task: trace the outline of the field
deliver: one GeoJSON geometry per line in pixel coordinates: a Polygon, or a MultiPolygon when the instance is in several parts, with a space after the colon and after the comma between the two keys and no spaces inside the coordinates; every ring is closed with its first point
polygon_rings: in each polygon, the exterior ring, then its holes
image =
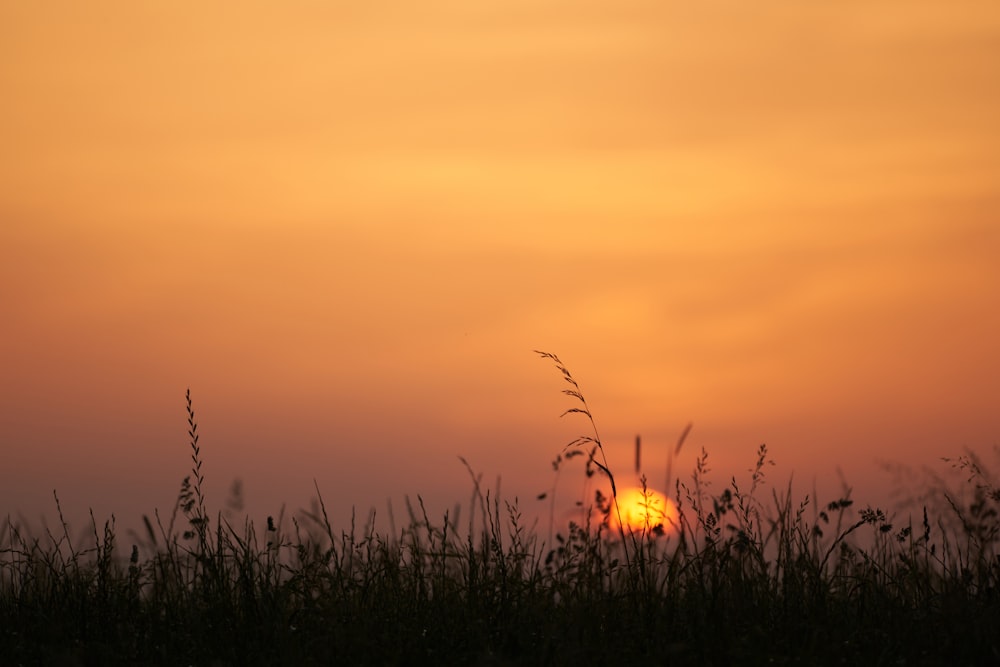
{"type": "MultiPolygon", "coordinates": [[[[971,453],[949,462],[967,474],[964,490],[934,489],[915,523],[900,523],[884,511],[844,497],[821,503],[766,480],[767,449],[759,448],[748,489],[734,483],[714,494],[702,481],[709,461],[703,451],[693,471],[676,482],[672,494],[680,514],[666,525],[653,514],[635,531],[622,526],[614,496],[594,495],[580,521],[554,530],[553,540],[525,527],[518,504],[494,497],[471,469],[472,497],[464,518],[428,516],[419,497],[408,505],[408,523],[393,534],[379,534],[371,523],[332,527],[318,488],[314,510],[235,524],[204,506],[201,446],[189,393],[188,400],[191,470],[170,516],[147,516],[140,542],[122,544],[113,521],[93,521],[87,542],[74,538],[69,528],[37,534],[7,518],[0,533],[0,664],[94,665],[449,664],[480,665],[642,664],[979,665],[1000,663],[1000,490],[980,459],[971,453]]],[[[583,460],[586,474],[614,483],[591,412],[571,374],[554,355],[542,354],[562,372],[574,412],[590,433],[569,444],[555,464],[583,460]]]]}

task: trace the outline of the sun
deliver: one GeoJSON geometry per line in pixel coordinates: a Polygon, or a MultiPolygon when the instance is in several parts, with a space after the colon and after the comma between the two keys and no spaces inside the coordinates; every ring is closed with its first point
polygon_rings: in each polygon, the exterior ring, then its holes
{"type": "MultiPolygon", "coordinates": [[[[629,531],[637,533],[672,534],[679,529],[679,512],[675,503],[665,495],[649,488],[644,491],[641,487],[631,487],[618,492],[617,500],[623,526],[629,531]]],[[[612,511],[612,522],[617,527],[619,513],[612,511]]]]}

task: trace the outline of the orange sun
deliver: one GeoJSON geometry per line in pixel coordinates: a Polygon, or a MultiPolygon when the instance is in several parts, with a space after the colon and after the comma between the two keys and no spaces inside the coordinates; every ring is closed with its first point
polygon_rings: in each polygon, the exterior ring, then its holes
{"type": "MultiPolygon", "coordinates": [[[[665,495],[648,488],[644,492],[641,487],[632,487],[619,491],[617,499],[622,524],[628,530],[634,533],[672,534],[679,529],[679,514],[676,504],[665,495]]],[[[619,513],[612,511],[612,522],[617,527],[619,513]]]]}

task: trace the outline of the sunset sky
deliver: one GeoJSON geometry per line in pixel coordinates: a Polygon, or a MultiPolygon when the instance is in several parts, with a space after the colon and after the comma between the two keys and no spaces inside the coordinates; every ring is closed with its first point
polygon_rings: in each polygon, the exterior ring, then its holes
{"type": "MultiPolygon", "coordinates": [[[[248,510],[258,517],[308,505],[314,478],[336,518],[393,504],[399,521],[405,495],[421,494],[435,514],[469,499],[472,483],[458,455],[531,515],[542,506],[534,497],[552,484],[551,460],[587,424],[571,415],[560,373],[533,349],[557,353],[580,382],[619,477],[632,482],[632,440],[642,433],[646,475],[662,487],[667,452],[688,421],[695,425],[674,469],[687,476],[704,446],[720,491],[732,475],[744,481],[761,442],[777,463],[768,479],[833,501],[844,476],[860,502],[884,503],[891,483],[882,462],[948,469],[939,459],[973,449],[994,463],[1000,428],[1000,7],[994,0],[801,2],[485,0],[228,2],[0,1],[0,512],[32,520],[54,511],[53,488],[68,512],[135,525],[142,513],[168,513],[190,465],[184,395],[190,386],[201,431],[209,510],[222,510],[233,479],[242,479],[248,510]]],[[[565,468],[558,489],[567,502],[580,496],[581,466],[565,468]]]]}

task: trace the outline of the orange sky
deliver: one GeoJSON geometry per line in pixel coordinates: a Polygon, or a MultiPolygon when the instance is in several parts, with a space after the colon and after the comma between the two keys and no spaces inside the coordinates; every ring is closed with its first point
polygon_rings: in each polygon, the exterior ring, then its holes
{"type": "MultiPolygon", "coordinates": [[[[381,2],[0,2],[0,439],[0,509],[32,518],[50,508],[53,487],[67,506],[132,523],[155,506],[167,512],[189,466],[183,397],[191,386],[202,431],[210,507],[221,509],[230,482],[242,478],[252,512],[306,505],[315,479],[338,511],[355,502],[361,513],[420,492],[437,510],[468,499],[470,483],[457,454],[533,511],[535,495],[551,483],[549,461],[585,424],[556,419],[567,405],[557,371],[530,351],[536,347],[559,354],[581,382],[620,475],[630,478],[632,437],[643,433],[649,477],[662,480],[666,449],[689,420],[696,424],[678,466],[687,472],[699,447],[707,448],[720,481],[745,474],[761,441],[779,464],[771,479],[836,493],[838,465],[861,500],[885,497],[879,460],[927,464],[970,447],[987,454],[1000,438],[1000,11],[993,0],[840,2],[567,2],[552,0],[381,2]]],[[[574,468],[561,481],[568,496],[580,480],[574,468]]]]}

